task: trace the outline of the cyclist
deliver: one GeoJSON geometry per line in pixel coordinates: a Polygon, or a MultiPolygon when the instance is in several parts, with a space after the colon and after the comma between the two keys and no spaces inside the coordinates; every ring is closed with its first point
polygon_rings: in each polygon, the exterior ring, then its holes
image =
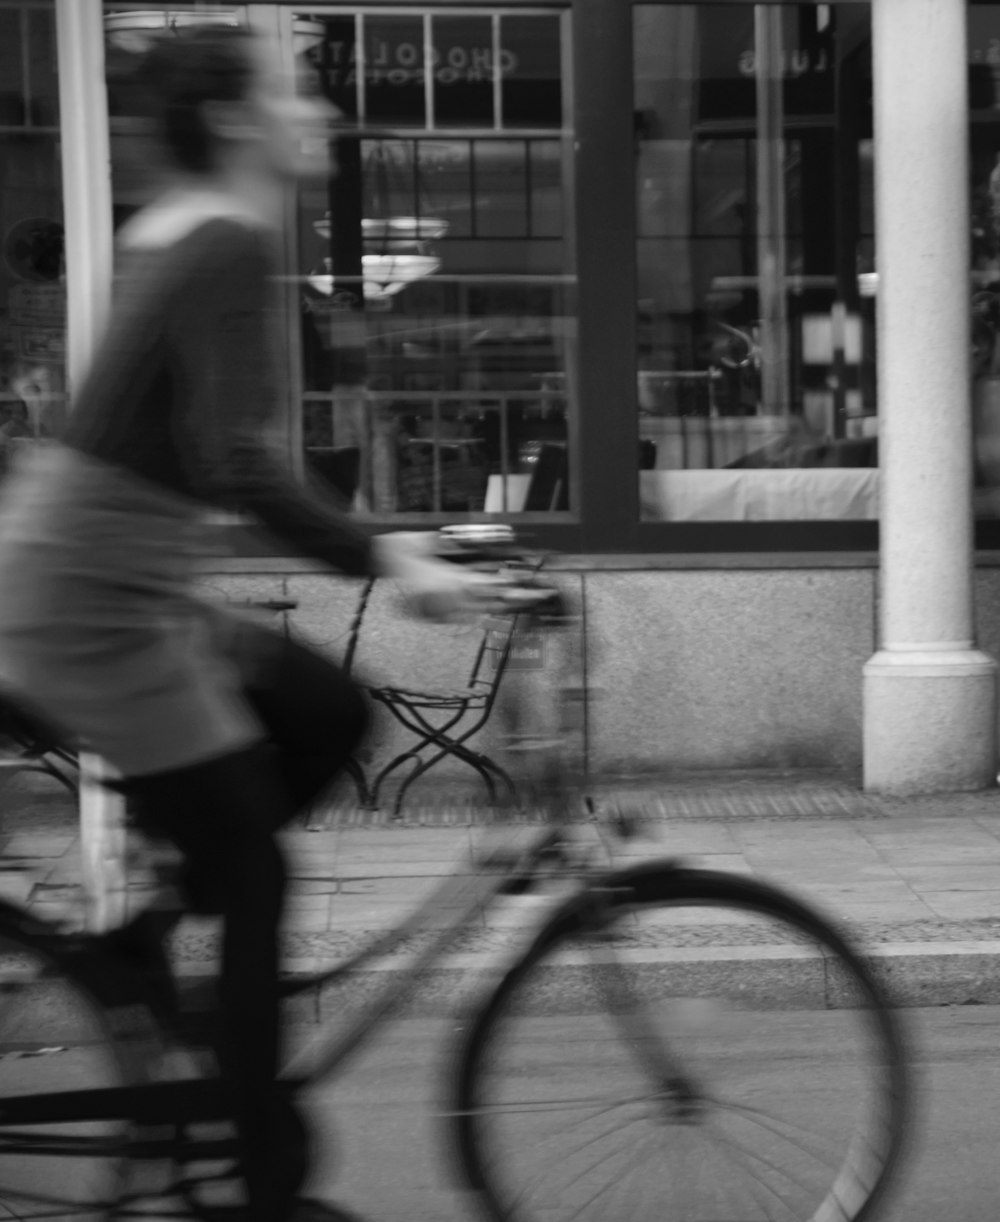
{"type": "Polygon", "coordinates": [[[200,567],[217,551],[206,510],[221,508],[247,511],[292,548],[345,573],[395,572],[445,600],[461,600],[474,577],[420,555],[404,535],[371,540],[351,523],[333,497],[293,481],[275,436],[277,360],[274,258],[283,193],[291,179],[331,173],[332,106],[318,96],[301,96],[265,41],[242,29],[195,27],[162,36],[144,55],[135,73],[169,173],[160,193],[120,229],[111,321],[60,438],[30,453],[8,481],[0,508],[0,680],[30,707],[115,766],[147,825],[172,839],[183,855],[189,903],[225,919],[219,994],[221,1072],[231,1092],[250,1219],[267,1222],[293,1216],[306,1168],[305,1139],[279,1089],[278,937],[286,872],[274,832],[327,787],[363,736],[368,716],[363,696],[334,664],[302,646],[201,602],[195,588],[200,567]]]}

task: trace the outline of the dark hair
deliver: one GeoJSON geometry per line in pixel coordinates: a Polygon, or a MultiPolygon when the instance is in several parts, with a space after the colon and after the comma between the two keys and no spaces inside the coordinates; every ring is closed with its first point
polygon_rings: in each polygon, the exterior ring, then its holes
{"type": "Polygon", "coordinates": [[[199,173],[209,172],[215,164],[216,139],[206,121],[204,103],[239,101],[247,96],[255,70],[251,51],[256,35],[242,27],[195,25],[159,34],[136,66],[136,81],[144,101],[144,109],[155,125],[171,158],[180,168],[199,173]]]}

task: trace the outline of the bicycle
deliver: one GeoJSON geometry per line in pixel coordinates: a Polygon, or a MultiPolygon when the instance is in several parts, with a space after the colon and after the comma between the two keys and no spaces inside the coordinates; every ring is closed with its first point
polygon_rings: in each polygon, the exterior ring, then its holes
{"type": "MultiPolygon", "coordinates": [[[[333,984],[405,945],[410,931],[425,930],[405,964],[337,1031],[322,1030],[288,1063],[283,1080],[296,1092],[339,1070],[405,1004],[427,968],[444,954],[473,917],[502,896],[532,892],[549,897],[547,909],[488,997],[476,999],[465,1019],[446,1080],[448,1121],[457,1170],[482,1216],[494,1222],[610,1217],[642,1222],[673,1208],[678,1219],[712,1222],[722,1218],[866,1222],[883,1201],[903,1152],[910,1095],[904,1032],[858,948],[808,904],[762,882],[665,859],[609,867],[603,853],[634,843],[638,822],[625,811],[605,813],[577,803],[558,745],[531,732],[514,737],[546,804],[546,822],[529,828],[524,843],[482,854],[474,875],[448,878],[403,923],[328,972],[285,983],[288,1000],[333,984]],[[773,972],[735,972],[733,956],[715,949],[761,942],[764,928],[779,969],[793,980],[818,972],[844,1009],[787,1011],[788,979],[778,998],[773,972]],[[707,952],[685,953],[706,929],[721,932],[707,952]],[[811,1073],[808,1095],[795,1086],[794,1071],[811,1073]],[[598,849],[584,840],[597,828],[598,849]]],[[[65,935],[8,903],[0,903],[0,1198],[9,1213],[23,1219],[121,1216],[167,1198],[177,1212],[209,1219],[231,1191],[228,1162],[234,1152],[218,1081],[169,1030],[141,975],[127,969],[103,938],[65,935]]],[[[520,568],[508,538],[494,530],[492,552],[474,532],[452,532],[448,546],[507,565],[501,594],[534,629],[559,639],[573,615],[536,562],[520,568]]]]}

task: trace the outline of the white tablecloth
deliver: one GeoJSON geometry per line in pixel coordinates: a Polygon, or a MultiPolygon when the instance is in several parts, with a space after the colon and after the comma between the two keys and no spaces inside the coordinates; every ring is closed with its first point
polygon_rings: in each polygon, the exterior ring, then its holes
{"type": "Polygon", "coordinates": [[[507,481],[506,489],[507,505],[503,505],[504,489],[504,476],[492,475],[488,477],[484,508],[485,512],[520,512],[524,510],[531,479],[531,474],[513,474],[506,477],[507,481]]]}
{"type": "Polygon", "coordinates": [[[878,470],[871,468],[818,468],[752,469],[656,470],[640,472],[641,516],[646,521],[835,520],[878,518],[878,470]]]}

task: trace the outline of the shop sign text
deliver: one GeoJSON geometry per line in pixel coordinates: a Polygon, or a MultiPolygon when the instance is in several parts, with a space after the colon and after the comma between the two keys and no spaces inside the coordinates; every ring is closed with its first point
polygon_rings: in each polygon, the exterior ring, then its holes
{"type": "MultiPolygon", "coordinates": [[[[405,42],[393,43],[379,40],[366,50],[363,65],[363,77],[367,85],[415,86],[423,84],[429,66],[434,82],[444,85],[493,81],[495,70],[502,76],[512,75],[518,70],[518,55],[502,48],[496,56],[491,48],[455,46],[442,50],[405,42]]],[[[356,49],[345,42],[335,41],[328,44],[329,62],[324,70],[328,87],[340,88],[357,83],[359,60],[356,49]]]]}

